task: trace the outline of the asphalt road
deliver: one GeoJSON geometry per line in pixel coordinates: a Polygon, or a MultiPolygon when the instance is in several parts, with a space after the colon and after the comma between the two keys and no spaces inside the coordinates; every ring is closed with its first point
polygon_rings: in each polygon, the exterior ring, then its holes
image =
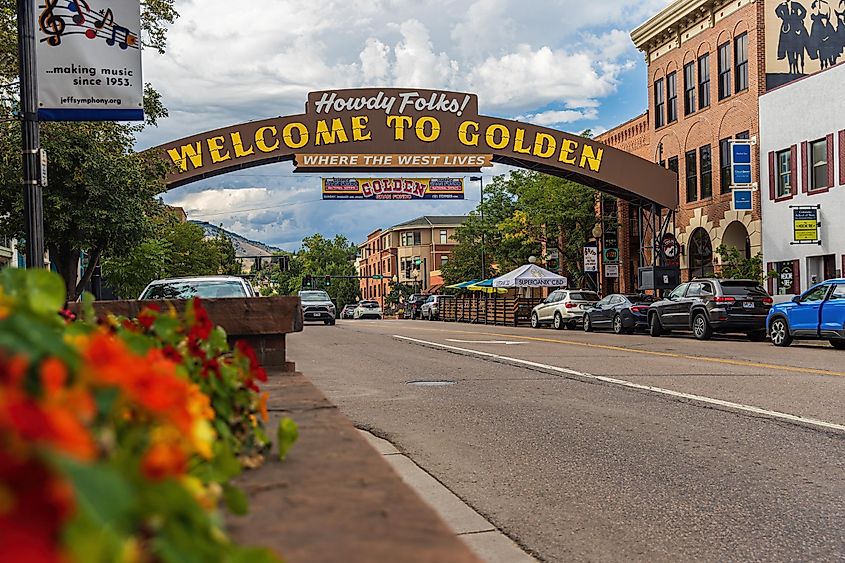
{"type": "Polygon", "coordinates": [[[768,344],[725,339],[701,342],[680,335],[662,338],[415,321],[339,321],[336,327],[313,325],[288,340],[289,355],[303,372],[359,426],[389,440],[536,557],[548,561],[608,561],[845,560],[845,352],[817,344],[778,349],[768,344]],[[409,381],[454,381],[446,386],[409,385],[409,381]]]}

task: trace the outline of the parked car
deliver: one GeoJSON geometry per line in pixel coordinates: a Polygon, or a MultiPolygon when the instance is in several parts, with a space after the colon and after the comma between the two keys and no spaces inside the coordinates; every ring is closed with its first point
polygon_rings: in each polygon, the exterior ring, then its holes
{"type": "Polygon", "coordinates": [[[420,312],[421,318],[428,320],[438,320],[441,306],[444,300],[455,298],[450,295],[432,295],[427,298],[420,308],[420,312]]]}
{"type": "Polygon", "coordinates": [[[206,276],[163,279],[152,281],[142,292],[138,300],[189,299],[197,296],[204,299],[213,298],[239,298],[254,297],[258,295],[247,280],[236,276],[206,276]]]}
{"type": "Polygon", "coordinates": [[[336,307],[327,292],[320,290],[302,290],[298,292],[302,304],[303,312],[303,318],[305,322],[318,322],[322,321],[326,325],[335,325],[336,321],[336,307]]]}
{"type": "Polygon", "coordinates": [[[680,285],[673,290],[668,297],[651,304],[648,313],[650,335],[655,337],[672,330],[691,330],[698,340],[708,340],[714,332],[723,333],[745,333],[751,341],[760,341],[766,338],[766,319],[773,301],[766,291],[758,282],[751,280],[724,280],[708,278],[695,280],[680,285]]]}
{"type": "Polygon", "coordinates": [[[421,294],[412,294],[406,299],[405,303],[404,318],[413,319],[421,318],[421,308],[428,296],[421,294]]]}
{"type": "Polygon", "coordinates": [[[555,290],[544,301],[533,308],[531,316],[531,326],[536,329],[543,325],[550,324],[557,329],[567,328],[572,329],[576,328],[578,323],[583,321],[585,312],[596,304],[599,300],[599,295],[592,291],[580,290],[555,290]]]}
{"type": "Polygon", "coordinates": [[[611,329],[615,334],[632,333],[637,329],[648,329],[648,312],[650,304],[656,300],[653,296],[642,294],[611,294],[600,301],[585,313],[583,321],[583,327],[586,332],[601,329],[611,329]]]}
{"type": "Polygon", "coordinates": [[[380,319],[382,318],[382,309],[377,301],[360,301],[356,307],[353,314],[353,319],[361,319],[365,318],[380,319]]]}
{"type": "Polygon", "coordinates": [[[845,278],[826,281],[811,288],[801,296],[796,296],[792,301],[775,305],[769,312],[767,324],[770,341],[777,346],[788,346],[796,339],[827,339],[834,348],[845,349],[845,278]]]}
{"type": "Polygon", "coordinates": [[[355,304],[346,304],[342,309],[340,315],[339,315],[341,319],[353,319],[354,311],[357,305],[355,304]]]}

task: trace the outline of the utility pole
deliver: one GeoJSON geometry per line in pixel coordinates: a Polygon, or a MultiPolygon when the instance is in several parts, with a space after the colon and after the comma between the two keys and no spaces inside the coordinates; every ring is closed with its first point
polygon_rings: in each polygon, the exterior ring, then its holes
{"type": "Polygon", "coordinates": [[[38,118],[38,105],[35,48],[35,2],[31,0],[17,0],[17,11],[20,77],[20,105],[22,117],[22,149],[24,212],[26,247],[26,268],[44,268],[44,252],[45,248],[43,214],[42,188],[39,182],[39,168],[40,136],[38,118]]]}
{"type": "Polygon", "coordinates": [[[485,249],[485,231],[486,227],[484,221],[484,195],[483,176],[473,176],[469,178],[472,181],[478,181],[480,184],[480,210],[482,226],[481,255],[481,280],[487,279],[486,272],[485,249]]]}

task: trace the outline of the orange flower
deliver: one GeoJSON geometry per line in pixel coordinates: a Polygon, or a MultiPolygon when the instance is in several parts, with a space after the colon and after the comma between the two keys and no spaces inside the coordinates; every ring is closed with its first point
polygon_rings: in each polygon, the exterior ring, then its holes
{"type": "Polygon", "coordinates": [[[67,368],[62,361],[54,357],[50,357],[43,361],[41,365],[41,377],[46,392],[48,396],[59,392],[64,387],[68,374],[67,368]]]}
{"type": "Polygon", "coordinates": [[[259,411],[261,415],[262,419],[265,423],[268,422],[269,418],[267,408],[267,404],[269,396],[267,392],[260,394],[259,403],[259,411]]]}
{"type": "Polygon", "coordinates": [[[147,479],[154,481],[159,481],[171,477],[180,475],[185,473],[187,466],[187,461],[185,453],[178,444],[168,443],[159,443],[151,446],[144,456],[141,465],[142,472],[147,479]]]}

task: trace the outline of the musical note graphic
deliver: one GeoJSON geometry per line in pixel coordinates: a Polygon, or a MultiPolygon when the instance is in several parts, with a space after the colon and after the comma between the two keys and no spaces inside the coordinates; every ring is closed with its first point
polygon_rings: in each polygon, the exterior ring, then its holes
{"type": "Polygon", "coordinates": [[[78,25],[83,25],[86,20],[83,12],[82,7],[84,7],[84,11],[90,13],[90,8],[85,0],[71,0],[68,5],[68,9],[72,12],[76,12],[72,17],[74,23],[78,25]]]}
{"type": "Polygon", "coordinates": [[[128,47],[131,35],[130,34],[130,30],[128,28],[115,24],[112,29],[112,33],[110,38],[105,41],[109,46],[113,46],[116,42],[116,34],[123,34],[123,41],[118,42],[118,46],[124,50],[128,47]]]}
{"type": "Polygon", "coordinates": [[[45,0],[45,4],[44,9],[39,17],[39,27],[45,34],[49,36],[47,40],[48,44],[55,47],[61,44],[61,38],[65,28],[65,22],[62,17],[54,14],[54,10],[58,4],[58,0],[45,0]]]}

